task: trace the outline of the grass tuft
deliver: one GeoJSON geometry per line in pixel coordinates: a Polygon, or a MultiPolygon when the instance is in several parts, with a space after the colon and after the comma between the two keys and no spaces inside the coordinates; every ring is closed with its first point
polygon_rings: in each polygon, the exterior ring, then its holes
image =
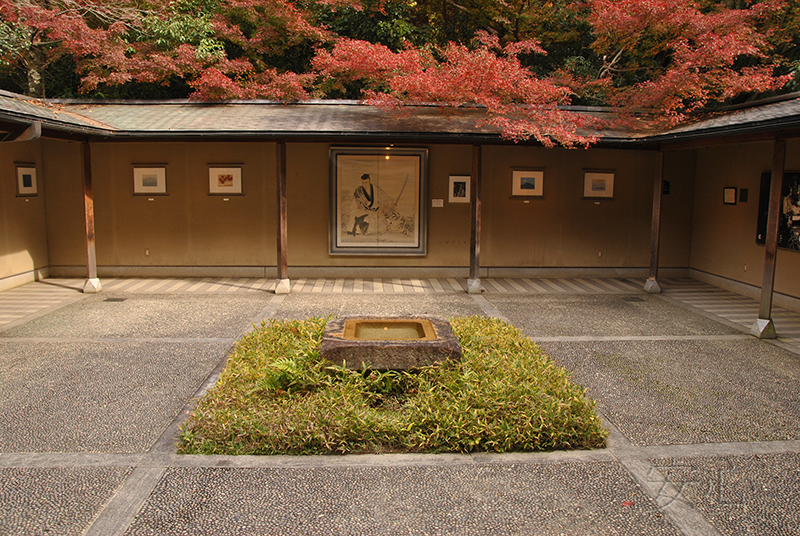
{"type": "Polygon", "coordinates": [[[570,382],[567,371],[557,366],[517,329],[508,323],[484,317],[452,318],[451,325],[462,346],[463,356],[461,364],[441,364],[410,371],[351,371],[320,359],[319,348],[327,318],[313,318],[301,321],[267,321],[239,341],[216,385],[203,397],[181,432],[179,452],[189,454],[324,454],[328,453],[522,451],[598,448],[604,446],[607,435],[582,387],[570,382]]]}

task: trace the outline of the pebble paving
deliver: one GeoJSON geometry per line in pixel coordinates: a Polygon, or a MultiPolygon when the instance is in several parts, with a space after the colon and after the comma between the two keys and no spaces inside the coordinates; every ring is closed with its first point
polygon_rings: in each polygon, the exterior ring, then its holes
{"type": "Polygon", "coordinates": [[[776,307],[779,342],[758,341],[748,335],[753,300],[688,279],[665,280],[663,296],[643,294],[641,281],[617,278],[485,279],[483,295],[467,295],[462,279],[297,279],[290,295],[274,296],[274,279],[200,278],[196,279],[106,279],[101,295],[81,295],[82,280],[49,280],[0,293],[0,471],[0,534],[82,534],[89,536],[216,534],[305,534],[680,535],[797,534],[800,518],[800,315],[776,307]],[[430,313],[446,317],[483,314],[506,318],[540,344],[594,398],[610,434],[608,448],[595,451],[509,454],[273,457],[178,456],[173,442],[196,397],[211,386],[236,338],[265,318],[299,318],[354,313],[430,313]]]}
{"type": "Polygon", "coordinates": [[[222,468],[170,468],[126,534],[131,536],[168,534],[225,535],[281,534],[286,535],[466,535],[548,535],[573,534],[620,535],[628,534],[679,535],[658,510],[654,502],[643,495],[631,477],[614,462],[581,463],[430,467],[242,469],[222,468]]]}

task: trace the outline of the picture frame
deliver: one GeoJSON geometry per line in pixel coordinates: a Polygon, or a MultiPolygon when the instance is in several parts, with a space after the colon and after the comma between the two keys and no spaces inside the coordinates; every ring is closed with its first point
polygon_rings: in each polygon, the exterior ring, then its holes
{"type": "Polygon", "coordinates": [[[727,205],[737,205],[737,188],[733,187],[723,187],[723,203],[727,205]]]}
{"type": "Polygon", "coordinates": [[[330,151],[330,198],[329,251],[333,255],[426,255],[427,187],[428,150],[423,148],[410,148],[332,147],[330,151]]]}
{"type": "Polygon", "coordinates": [[[135,165],[133,169],[133,180],[134,178],[133,191],[134,195],[167,195],[166,170],[166,166],[152,165],[135,165]]]}
{"type": "Polygon", "coordinates": [[[36,168],[34,164],[29,164],[25,163],[16,165],[17,186],[17,197],[33,197],[38,196],[38,189],[36,168]]]}
{"type": "Polygon", "coordinates": [[[543,187],[544,171],[540,169],[538,170],[532,169],[530,170],[513,170],[512,175],[512,196],[543,196],[543,187]]]}
{"type": "Polygon", "coordinates": [[[449,203],[471,203],[471,176],[449,176],[449,195],[448,199],[449,203]]]}
{"type": "Polygon", "coordinates": [[[242,184],[242,169],[241,165],[235,164],[223,165],[214,164],[209,166],[209,195],[243,195],[242,184]]]}
{"type": "Polygon", "coordinates": [[[586,171],[584,174],[584,187],[583,198],[614,198],[614,183],[615,173],[606,171],[586,171]]]}
{"type": "MultiPolygon", "coordinates": [[[[800,251],[800,171],[786,171],[782,179],[779,218],[778,241],[777,246],[783,249],[795,251],[800,251]]],[[[756,235],[756,243],[762,245],[766,244],[769,207],[769,201],[771,186],[771,171],[762,172],[760,187],[756,235]]]]}

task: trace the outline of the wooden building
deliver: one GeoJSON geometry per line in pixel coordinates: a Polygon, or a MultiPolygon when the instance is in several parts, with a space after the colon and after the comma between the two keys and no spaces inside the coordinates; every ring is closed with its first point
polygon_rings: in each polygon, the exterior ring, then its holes
{"type": "MultiPolygon", "coordinates": [[[[87,291],[95,290],[104,276],[219,276],[295,278],[300,277],[368,277],[443,276],[467,278],[475,290],[481,277],[586,275],[642,277],[655,292],[659,274],[688,276],[753,295],[775,300],[800,311],[800,234],[800,213],[792,220],[800,177],[800,109],[796,95],[737,109],[669,131],[646,135],[604,131],[599,143],[587,149],[546,148],[536,143],[511,143],[489,129],[475,126],[483,110],[471,107],[448,113],[434,106],[410,107],[403,116],[351,102],[274,103],[254,101],[217,103],[114,101],[40,101],[0,91],[0,290],[49,276],[87,276],[87,291]],[[767,225],[771,176],[777,177],[772,209],[774,225],[767,225]],[[372,194],[358,198],[362,183],[372,194]]],[[[603,114],[601,109],[575,109],[574,113],[603,114]]]]}

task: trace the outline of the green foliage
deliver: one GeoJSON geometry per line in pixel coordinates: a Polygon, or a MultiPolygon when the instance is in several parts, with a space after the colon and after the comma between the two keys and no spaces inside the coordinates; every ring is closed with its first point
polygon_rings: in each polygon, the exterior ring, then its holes
{"type": "Polygon", "coordinates": [[[523,451],[603,447],[606,435],[583,388],[570,382],[566,371],[555,364],[512,325],[483,317],[453,318],[452,326],[462,345],[463,357],[461,364],[443,364],[410,371],[354,371],[332,365],[319,357],[319,346],[327,319],[315,318],[302,321],[269,321],[241,339],[231,356],[219,381],[200,402],[182,432],[180,450],[184,453],[215,454],[317,454],[321,453],[523,451]]]}

